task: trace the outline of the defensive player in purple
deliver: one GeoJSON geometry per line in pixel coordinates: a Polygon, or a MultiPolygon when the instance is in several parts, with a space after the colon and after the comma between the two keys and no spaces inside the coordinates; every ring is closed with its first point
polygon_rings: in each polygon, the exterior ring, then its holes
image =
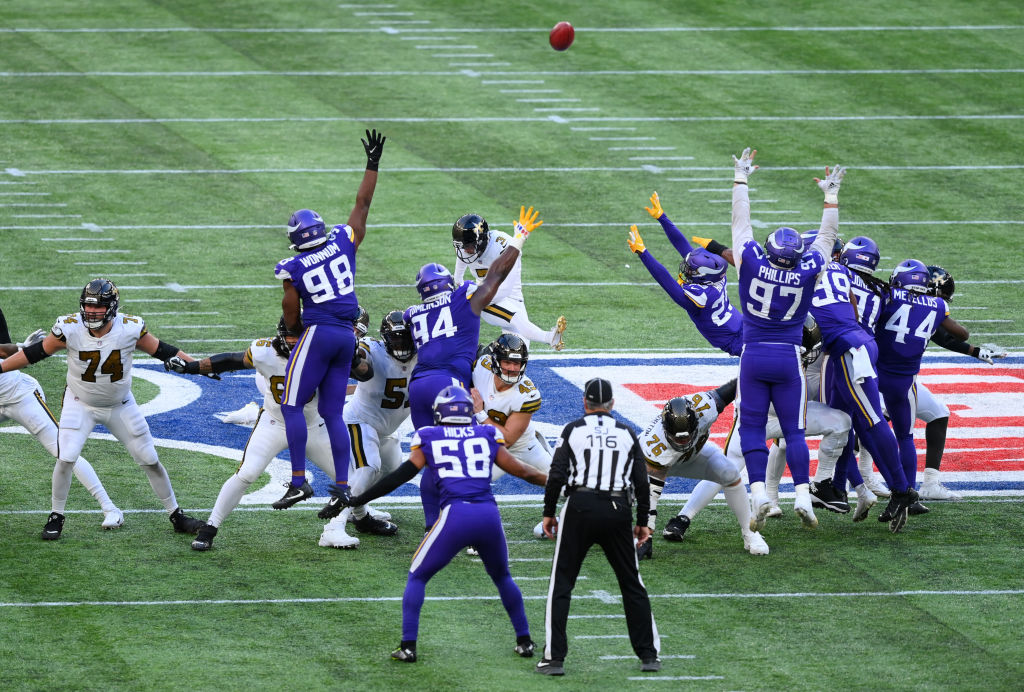
{"type": "MultiPolygon", "coordinates": [[[[501,283],[511,270],[519,256],[524,242],[531,232],[542,224],[533,208],[521,208],[519,221],[514,223],[515,233],[505,249],[491,265],[487,275],[479,285],[468,281],[457,287],[454,278],[444,266],[434,263],[425,265],[418,271],[416,286],[423,303],[407,308],[403,317],[411,327],[418,356],[408,387],[412,424],[418,429],[433,423],[432,407],[437,394],[446,387],[453,385],[469,388],[472,382],[472,367],[478,350],[481,313],[492,301],[501,283]]],[[[427,528],[438,518],[439,498],[432,470],[429,466],[421,479],[420,490],[427,528]]]]}
{"type": "Polygon", "coordinates": [[[442,506],[438,520],[423,539],[413,558],[403,598],[402,641],[391,657],[409,663],[416,661],[419,620],[427,582],[466,547],[475,546],[487,572],[496,586],[516,633],[515,653],[522,657],[533,657],[534,650],[521,593],[509,572],[507,543],[490,482],[494,465],[535,485],[545,486],[547,478],[545,473],[517,461],[505,448],[501,434],[495,426],[474,424],[473,399],[464,388],[452,385],[444,388],[437,396],[432,406],[434,426],[419,427],[412,441],[410,458],[371,488],[347,501],[355,507],[387,494],[410,480],[424,467],[436,471],[442,506]]]}
{"type": "Polygon", "coordinates": [[[773,405],[787,444],[786,460],[793,478],[796,494],[794,509],[807,526],[816,526],[809,493],[809,453],[805,438],[806,389],[800,351],[804,324],[813,293],[814,281],[830,254],[838,229],[838,209],[837,194],[846,169],[838,167],[831,171],[827,167],[825,179],[814,179],[825,194],[822,222],[817,238],[805,254],[799,232],[784,226],[770,233],[763,247],[753,238],[747,182],[749,176],[757,167],[752,163],[756,152],[746,147],[739,159],[733,156],[735,172],[732,205],[732,245],[739,277],[739,299],[743,316],[743,348],[740,358],[739,396],[740,440],[750,480],[752,503],[751,531],[760,531],[771,505],[764,483],[768,452],[765,442],[769,406],[773,405]]]}
{"type": "Polygon", "coordinates": [[[303,412],[304,405],[319,391],[318,412],[325,422],[334,459],[336,482],[330,489],[332,499],[320,513],[321,518],[331,518],[342,511],[336,500],[351,494],[347,483],[350,455],[350,439],[343,417],[343,410],[356,341],[353,324],[359,315],[359,306],[354,288],[355,254],[365,235],[367,218],[378,176],[379,161],[386,138],[375,130],[366,130],[367,139],[361,140],[367,156],[366,169],[347,223],[334,226],[329,234],[320,215],[308,209],[299,210],[292,215],[287,230],[292,249],[299,251],[297,255],[280,261],[275,268],[275,276],[283,282],[284,296],[282,302],[284,320],[290,331],[304,327],[300,340],[290,354],[281,404],[292,467],[291,483],[280,503],[305,499],[314,493],[305,478],[307,425],[303,412]]]}
{"type": "Polygon", "coordinates": [[[629,249],[640,256],[641,261],[665,292],[686,311],[700,334],[713,346],[731,355],[739,356],[742,349],[742,318],[731,304],[725,289],[727,264],[725,259],[701,247],[693,247],[662,210],[658,193],[654,192],[650,199],[652,206],[645,209],[658,220],[670,241],[683,258],[676,279],[648,251],[636,225],[631,226],[628,241],[629,249]]]}
{"type": "Polygon", "coordinates": [[[913,437],[913,427],[916,414],[916,379],[927,344],[939,326],[960,340],[966,341],[969,335],[966,329],[949,316],[948,306],[943,298],[927,294],[930,273],[923,263],[915,259],[906,259],[893,270],[890,279],[891,291],[877,324],[879,388],[884,399],[898,445],[901,464],[910,488],[914,489],[917,467],[917,454],[913,437]]]}

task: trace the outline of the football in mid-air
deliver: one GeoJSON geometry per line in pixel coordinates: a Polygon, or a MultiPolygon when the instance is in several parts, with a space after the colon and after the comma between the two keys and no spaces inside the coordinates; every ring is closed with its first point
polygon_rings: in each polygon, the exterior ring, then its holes
{"type": "Polygon", "coordinates": [[[568,21],[561,21],[554,26],[550,33],[549,38],[550,45],[557,51],[563,51],[569,48],[573,42],[574,38],[574,28],[568,21]]]}

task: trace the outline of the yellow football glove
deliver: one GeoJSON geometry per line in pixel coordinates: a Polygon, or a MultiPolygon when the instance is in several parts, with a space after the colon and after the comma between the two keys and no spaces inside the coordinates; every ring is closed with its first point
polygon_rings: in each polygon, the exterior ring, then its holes
{"type": "Polygon", "coordinates": [[[629,236],[627,240],[627,244],[632,252],[639,254],[643,253],[646,249],[645,244],[636,225],[631,225],[629,236]]]}
{"type": "Polygon", "coordinates": [[[706,249],[709,244],[712,240],[711,238],[706,238],[695,236],[691,237],[692,242],[697,244],[706,249]]]}
{"type": "Polygon", "coordinates": [[[518,222],[514,222],[514,226],[517,236],[521,232],[525,235],[527,235],[541,225],[544,221],[538,220],[539,212],[535,211],[532,206],[528,209],[522,206],[518,222]]]}
{"type": "Polygon", "coordinates": [[[655,191],[650,198],[651,206],[649,207],[645,207],[646,210],[653,218],[658,219],[664,214],[660,201],[658,193],[655,191]]]}

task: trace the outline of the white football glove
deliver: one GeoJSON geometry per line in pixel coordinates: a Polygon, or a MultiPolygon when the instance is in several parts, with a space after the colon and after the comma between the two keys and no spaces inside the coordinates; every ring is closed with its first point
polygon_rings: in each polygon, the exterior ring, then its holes
{"type": "Polygon", "coordinates": [[[43,340],[47,333],[41,329],[37,329],[26,337],[25,341],[16,344],[18,348],[23,350],[28,347],[43,340]]]}
{"type": "Polygon", "coordinates": [[[980,346],[976,358],[991,365],[994,365],[994,359],[1000,359],[1008,356],[1008,352],[996,345],[991,343],[987,343],[980,346]]]}
{"type": "Polygon", "coordinates": [[[837,197],[841,182],[846,172],[846,168],[837,165],[831,170],[826,166],[826,177],[822,179],[815,178],[814,180],[825,195],[824,201],[828,204],[838,204],[837,197]]]}
{"type": "Polygon", "coordinates": [[[748,147],[743,150],[740,158],[738,160],[733,154],[734,167],[735,171],[734,176],[734,183],[746,183],[749,175],[759,167],[753,164],[753,160],[757,152],[748,147]]]}

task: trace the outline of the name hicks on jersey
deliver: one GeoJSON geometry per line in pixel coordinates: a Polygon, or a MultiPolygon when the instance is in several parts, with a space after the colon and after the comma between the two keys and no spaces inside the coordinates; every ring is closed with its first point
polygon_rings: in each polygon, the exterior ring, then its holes
{"type": "Polygon", "coordinates": [[[457,438],[474,437],[476,434],[472,426],[443,426],[444,436],[448,438],[457,438]]]}
{"type": "Polygon", "coordinates": [[[308,255],[299,257],[299,260],[303,265],[306,268],[319,263],[333,256],[342,250],[336,245],[332,244],[327,247],[315,253],[308,255]]]}
{"type": "Polygon", "coordinates": [[[763,265],[758,267],[758,273],[759,277],[775,283],[796,285],[800,285],[802,281],[800,275],[789,272],[791,271],[782,270],[772,267],[763,265]]]}

